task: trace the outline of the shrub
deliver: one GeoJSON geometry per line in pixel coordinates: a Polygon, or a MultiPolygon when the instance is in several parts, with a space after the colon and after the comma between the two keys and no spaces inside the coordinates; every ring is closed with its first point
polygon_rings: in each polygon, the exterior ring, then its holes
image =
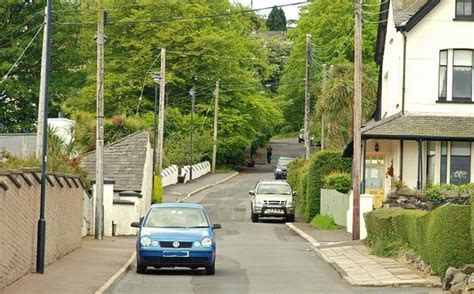
{"type": "Polygon", "coordinates": [[[295,160],[291,162],[288,166],[287,182],[289,183],[293,190],[297,190],[298,188],[300,175],[300,171],[303,166],[305,162],[304,158],[300,157],[295,160]]]}
{"type": "Polygon", "coordinates": [[[152,197],[152,204],[162,203],[163,193],[164,195],[163,190],[162,182],[160,176],[154,176],[154,187],[152,197]]]}
{"type": "Polygon", "coordinates": [[[321,215],[317,214],[311,221],[311,225],[316,228],[324,230],[332,230],[342,228],[336,224],[335,225],[334,218],[331,216],[325,215],[321,215]]]}
{"type": "Polygon", "coordinates": [[[305,209],[306,205],[307,190],[308,174],[309,166],[309,162],[305,162],[305,164],[300,168],[298,185],[297,189],[296,204],[297,209],[299,214],[304,214],[305,209]]]}
{"type": "Polygon", "coordinates": [[[346,194],[351,190],[352,186],[352,181],[351,174],[348,173],[334,172],[328,175],[329,176],[324,177],[323,186],[326,189],[333,189],[338,191],[338,192],[346,194]]]}
{"type": "Polygon", "coordinates": [[[392,188],[396,189],[394,190],[397,191],[398,191],[403,188],[407,186],[406,185],[402,180],[394,180],[392,183],[392,188]]]}
{"type": "Polygon", "coordinates": [[[304,217],[309,222],[314,216],[320,212],[320,195],[324,177],[333,172],[340,172],[351,173],[351,159],[342,157],[340,151],[319,151],[311,160],[308,175],[306,202],[304,217]]]}
{"type": "Polygon", "coordinates": [[[441,187],[438,185],[433,185],[432,187],[426,190],[425,195],[427,200],[433,202],[437,202],[435,203],[442,201],[445,197],[445,196],[441,190],[441,187]]]}
{"type": "Polygon", "coordinates": [[[415,210],[405,210],[398,208],[380,209],[364,215],[368,234],[366,241],[373,249],[373,253],[384,256],[396,254],[398,248],[411,247],[426,263],[430,264],[435,272],[442,275],[449,266],[458,267],[464,264],[474,262],[474,251],[472,247],[470,232],[471,213],[469,205],[452,205],[438,208],[430,212],[415,210]]]}

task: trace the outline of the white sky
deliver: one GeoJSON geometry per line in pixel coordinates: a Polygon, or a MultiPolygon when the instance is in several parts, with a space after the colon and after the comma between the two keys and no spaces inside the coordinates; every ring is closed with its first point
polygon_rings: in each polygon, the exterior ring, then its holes
{"type": "MultiPolygon", "coordinates": [[[[293,3],[302,2],[306,0],[253,0],[253,8],[255,9],[277,5],[289,4],[293,3]]],[[[283,7],[284,12],[287,19],[298,19],[299,7],[301,5],[291,6],[283,7]]],[[[251,0],[228,0],[232,3],[238,2],[248,6],[250,6],[251,0]]],[[[270,9],[268,10],[263,10],[258,13],[265,16],[270,13],[270,9]]]]}

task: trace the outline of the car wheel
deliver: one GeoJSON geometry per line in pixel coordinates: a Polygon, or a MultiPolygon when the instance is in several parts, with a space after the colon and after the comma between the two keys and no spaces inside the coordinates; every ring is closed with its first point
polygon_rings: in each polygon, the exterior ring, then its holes
{"type": "Polygon", "coordinates": [[[289,215],[286,217],[286,221],[289,222],[294,222],[295,220],[295,215],[293,214],[294,215],[289,215]]]}
{"type": "Polygon", "coordinates": [[[215,273],[215,261],[209,266],[205,267],[206,274],[209,275],[214,275],[215,273]]]}
{"type": "Polygon", "coordinates": [[[137,265],[136,272],[139,274],[144,274],[146,272],[147,266],[141,265],[137,260],[137,265]]]}
{"type": "Polygon", "coordinates": [[[259,221],[259,217],[258,214],[251,213],[251,219],[253,223],[255,223],[259,221]]]}

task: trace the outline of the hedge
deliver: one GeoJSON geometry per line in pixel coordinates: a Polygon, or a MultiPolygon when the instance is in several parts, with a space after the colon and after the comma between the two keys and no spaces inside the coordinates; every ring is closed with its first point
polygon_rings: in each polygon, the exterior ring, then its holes
{"type": "Polygon", "coordinates": [[[299,181],[300,175],[300,171],[305,162],[304,158],[299,157],[295,160],[291,162],[288,166],[287,182],[289,183],[293,190],[298,190],[299,181]]]}
{"type": "Polygon", "coordinates": [[[163,194],[164,194],[163,189],[162,182],[160,176],[154,176],[154,187],[152,197],[152,204],[162,203],[160,202],[162,202],[163,194]]]}
{"type": "Polygon", "coordinates": [[[340,172],[351,173],[351,159],[342,157],[340,151],[319,151],[311,160],[308,175],[306,197],[306,203],[304,215],[305,219],[309,222],[315,215],[320,213],[320,195],[324,177],[333,172],[340,172]]]}
{"type": "Polygon", "coordinates": [[[336,190],[341,193],[346,194],[352,189],[352,179],[351,174],[348,173],[334,172],[324,177],[323,182],[323,188],[326,189],[331,189],[336,190]]]}
{"type": "Polygon", "coordinates": [[[465,264],[474,263],[474,251],[472,247],[470,228],[471,218],[471,208],[467,205],[452,205],[438,208],[430,212],[415,210],[406,210],[399,208],[378,209],[364,215],[368,235],[366,241],[374,250],[374,254],[382,255],[388,251],[392,253],[393,246],[399,248],[408,247],[414,250],[426,263],[430,264],[433,270],[438,274],[443,275],[448,267],[459,267],[465,264]]]}

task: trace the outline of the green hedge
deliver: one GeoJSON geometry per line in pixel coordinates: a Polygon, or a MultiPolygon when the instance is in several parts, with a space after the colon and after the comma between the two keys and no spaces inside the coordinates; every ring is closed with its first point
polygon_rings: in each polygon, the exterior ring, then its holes
{"type": "Polygon", "coordinates": [[[364,215],[368,235],[366,241],[374,250],[374,254],[381,255],[393,254],[402,247],[408,247],[412,249],[426,262],[430,264],[436,273],[443,275],[449,266],[457,267],[474,262],[474,250],[472,250],[472,242],[470,230],[471,216],[471,208],[466,205],[452,205],[439,208],[430,212],[415,210],[406,210],[399,208],[379,209],[364,215]]]}
{"type": "Polygon", "coordinates": [[[333,172],[340,172],[351,173],[351,158],[342,158],[340,151],[319,151],[311,160],[308,175],[306,197],[306,203],[304,215],[305,219],[309,222],[315,215],[320,213],[320,192],[323,185],[323,178],[333,172]]]}
{"type": "Polygon", "coordinates": [[[323,188],[336,190],[341,193],[347,194],[352,188],[352,178],[350,173],[333,172],[325,177],[324,176],[323,183],[323,188]]]}
{"type": "Polygon", "coordinates": [[[289,183],[293,190],[298,190],[299,181],[300,175],[300,171],[303,166],[305,163],[305,159],[300,157],[295,160],[291,162],[288,166],[287,182],[289,183]]]}
{"type": "Polygon", "coordinates": [[[162,202],[163,194],[164,194],[163,189],[162,182],[160,176],[154,176],[154,187],[152,197],[152,204],[162,203],[160,202],[162,202]]]}

